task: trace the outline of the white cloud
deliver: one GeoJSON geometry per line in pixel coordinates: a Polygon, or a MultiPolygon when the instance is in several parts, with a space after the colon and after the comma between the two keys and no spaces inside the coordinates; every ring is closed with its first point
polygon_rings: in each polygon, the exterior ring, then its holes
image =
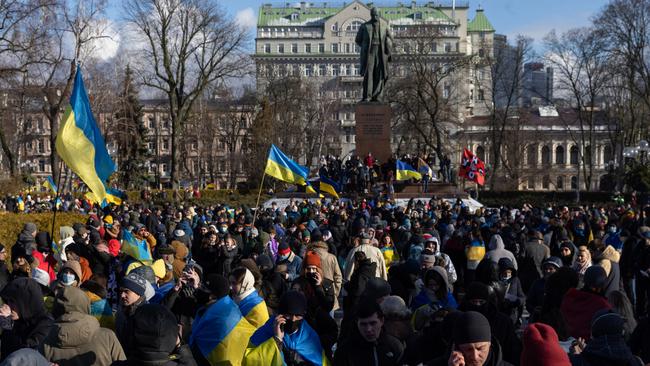
{"type": "Polygon", "coordinates": [[[247,29],[254,29],[257,24],[257,17],[253,8],[249,7],[244,9],[237,12],[235,18],[238,24],[243,27],[247,29]]]}

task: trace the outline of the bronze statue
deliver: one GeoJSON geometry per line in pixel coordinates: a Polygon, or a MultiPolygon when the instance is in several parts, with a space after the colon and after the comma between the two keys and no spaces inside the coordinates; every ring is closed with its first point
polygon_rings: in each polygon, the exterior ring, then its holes
{"type": "Polygon", "coordinates": [[[386,82],[388,78],[388,62],[391,62],[392,40],[392,36],[389,26],[387,22],[379,18],[377,9],[373,7],[370,12],[372,19],[365,23],[359,28],[355,41],[360,48],[360,73],[364,76],[363,85],[363,103],[369,100],[374,101],[381,101],[386,82]]]}

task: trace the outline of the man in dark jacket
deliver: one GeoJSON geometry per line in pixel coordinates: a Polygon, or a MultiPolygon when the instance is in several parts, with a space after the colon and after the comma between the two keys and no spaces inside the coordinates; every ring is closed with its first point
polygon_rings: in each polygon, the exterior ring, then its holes
{"type": "Polygon", "coordinates": [[[454,348],[449,351],[449,355],[432,360],[428,365],[433,366],[462,366],[466,365],[479,366],[510,366],[512,365],[502,359],[501,348],[498,341],[492,338],[489,321],[481,314],[473,311],[468,311],[458,316],[454,323],[452,337],[454,348]]]}
{"type": "Polygon", "coordinates": [[[534,281],[543,277],[542,269],[542,265],[545,259],[549,258],[550,254],[550,249],[543,243],[543,235],[539,232],[535,230],[524,247],[524,251],[522,261],[519,267],[520,276],[524,290],[527,291],[534,281]]]}
{"type": "Polygon", "coordinates": [[[23,248],[28,255],[31,255],[31,252],[36,249],[36,243],[35,239],[37,232],[37,226],[33,223],[29,222],[24,225],[23,229],[20,233],[18,237],[14,246],[18,248],[23,248]]]}
{"type": "Polygon", "coordinates": [[[37,282],[28,278],[17,278],[7,285],[0,294],[5,305],[0,308],[0,326],[3,330],[0,339],[0,358],[3,359],[13,352],[21,348],[37,348],[49,332],[53,321],[46,311],[43,300],[42,290],[37,282]]]}
{"type": "Polygon", "coordinates": [[[385,366],[398,365],[402,357],[404,348],[400,342],[395,338],[389,335],[382,329],[384,322],[384,315],[379,305],[375,302],[368,302],[361,305],[357,313],[357,327],[362,337],[350,338],[338,347],[334,359],[334,365],[341,365],[359,366],[368,365],[380,365],[385,366]]]}

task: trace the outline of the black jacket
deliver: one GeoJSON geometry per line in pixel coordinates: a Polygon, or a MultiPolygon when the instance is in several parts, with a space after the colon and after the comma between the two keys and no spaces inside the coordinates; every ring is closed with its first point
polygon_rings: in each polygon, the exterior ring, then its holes
{"type": "MultiPolygon", "coordinates": [[[[512,364],[507,362],[503,360],[501,348],[498,341],[493,339],[490,351],[490,355],[486,361],[482,366],[512,366],[512,364]]],[[[426,364],[428,366],[447,366],[451,351],[449,351],[446,355],[433,360],[426,364]]]]}
{"type": "Polygon", "coordinates": [[[621,336],[614,336],[606,335],[592,338],[587,345],[581,354],[577,355],[570,355],[571,366],[643,366],[644,363],[640,359],[633,355],[621,336]]]}
{"type": "Polygon", "coordinates": [[[333,364],[339,366],[384,366],[399,365],[403,354],[404,348],[398,340],[382,331],[376,342],[372,343],[368,342],[361,337],[350,338],[338,347],[335,354],[333,364]]]}
{"type": "MultiPolygon", "coordinates": [[[[33,280],[28,278],[18,278],[9,283],[0,294],[4,302],[17,312],[20,318],[14,322],[7,323],[3,322],[3,331],[0,337],[0,358],[3,359],[13,352],[21,348],[37,348],[48,334],[53,323],[53,319],[47,314],[44,304],[42,291],[39,284],[33,280]]],[[[7,317],[2,320],[9,320],[7,317]]]]}

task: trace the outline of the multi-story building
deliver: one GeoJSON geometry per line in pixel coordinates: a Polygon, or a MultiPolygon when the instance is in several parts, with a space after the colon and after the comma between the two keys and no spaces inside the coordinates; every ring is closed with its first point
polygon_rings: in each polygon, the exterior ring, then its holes
{"type": "MultiPolygon", "coordinates": [[[[302,1],[297,7],[288,2],[285,6],[262,5],[259,12],[254,59],[256,63],[258,92],[263,93],[270,80],[285,77],[300,77],[317,85],[322,91],[341,100],[340,109],[333,115],[339,126],[341,155],[346,155],[355,148],[355,118],[354,107],[360,99],[362,78],[359,74],[359,49],[355,42],[355,37],[360,26],[370,18],[370,7],[358,0],[338,5],[327,3],[314,4],[302,1]]],[[[423,37],[427,37],[427,58],[432,64],[449,62],[472,54],[481,57],[491,54],[494,30],[481,8],[471,21],[467,19],[469,7],[468,1],[439,1],[420,4],[414,1],[409,4],[398,3],[389,7],[378,7],[379,13],[390,25],[395,40],[392,70],[392,76],[399,77],[405,73],[404,66],[414,55],[422,53],[421,46],[423,37]],[[428,28],[425,36],[420,31],[423,26],[428,28]]],[[[489,108],[484,101],[489,99],[488,90],[473,82],[474,78],[488,84],[489,72],[487,66],[475,62],[458,78],[462,80],[459,96],[464,102],[457,107],[459,120],[470,116],[487,114],[489,108]]]]}
{"type": "Polygon", "coordinates": [[[541,106],[551,104],[553,100],[553,67],[545,67],[543,63],[537,62],[532,62],[524,64],[524,71],[522,83],[522,103],[524,107],[541,106]]]}

